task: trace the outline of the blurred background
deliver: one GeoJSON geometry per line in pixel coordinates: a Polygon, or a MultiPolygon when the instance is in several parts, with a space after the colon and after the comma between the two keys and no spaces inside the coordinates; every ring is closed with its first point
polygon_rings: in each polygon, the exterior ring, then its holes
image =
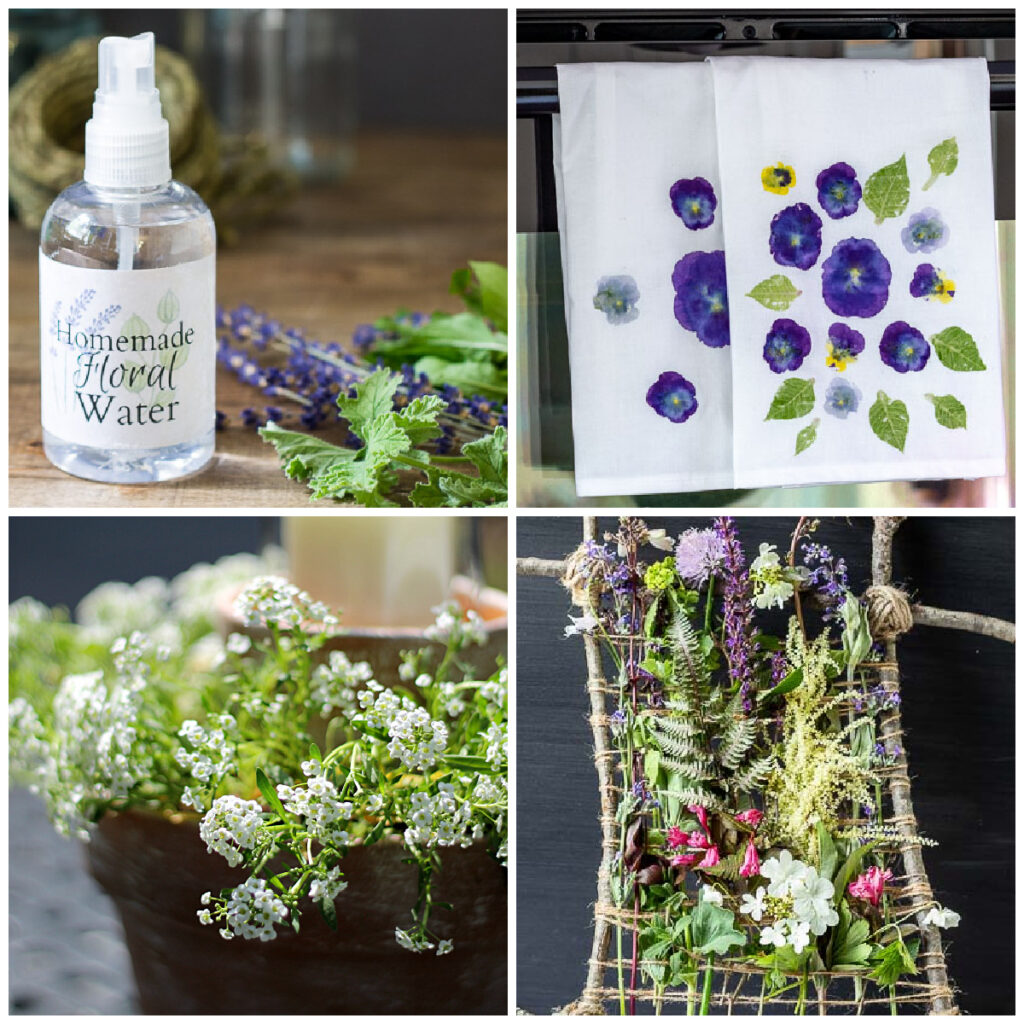
{"type": "Polygon", "coordinates": [[[518,502],[530,506],[683,507],[901,507],[924,506],[1010,507],[1014,505],[1015,344],[1015,10],[887,12],[832,9],[819,11],[698,9],[679,10],[518,10],[517,15],[517,171],[516,188],[519,387],[517,413],[518,502]],[[1000,287],[1002,297],[1004,390],[1009,473],[1004,477],[973,481],[937,481],[775,488],[758,490],[577,499],[574,486],[570,382],[552,161],[551,116],[557,112],[556,64],[579,62],[699,61],[721,55],[894,59],[985,57],[993,84],[991,112],[1000,287]]]}
{"type": "MultiPolygon", "coordinates": [[[[232,617],[231,598],[256,573],[281,572],[322,600],[342,609],[341,622],[358,631],[418,632],[433,619],[430,608],[450,596],[480,611],[494,643],[506,649],[507,519],[503,516],[331,516],[291,517],[94,517],[83,521],[42,516],[9,518],[9,600],[27,597],[69,609],[78,623],[101,629],[128,612],[138,619],[136,627],[147,631],[171,623],[186,601],[219,623],[221,634],[241,624],[232,617]],[[113,581],[135,588],[103,586],[113,581]]],[[[85,869],[80,842],[56,834],[40,799],[21,789],[9,791],[9,1012],[13,1014],[125,1014],[138,1012],[122,928],[112,903],[85,869]]]]}
{"type": "MultiPolygon", "coordinates": [[[[944,933],[961,1013],[1010,1014],[1014,1009],[1015,653],[1013,644],[967,632],[917,626],[899,644],[902,685],[901,713],[913,786],[912,799],[922,835],[939,842],[923,854],[936,899],[963,915],[959,928],[944,933]]],[[[597,778],[590,755],[593,747],[582,642],[562,636],[572,605],[557,580],[523,576],[517,586],[517,938],[517,1005],[541,1015],[580,996],[591,946],[592,910],[601,851],[597,778]]],[[[908,517],[893,539],[894,579],[924,605],[1015,618],[1015,521],[1012,517],[929,516],[908,517]]],[[[851,589],[860,594],[870,584],[872,521],[868,517],[823,518],[813,538],[847,560],[851,589]]],[[[565,558],[583,539],[579,517],[519,517],[516,544],[518,557],[565,558]]],[[[749,560],[764,541],[787,550],[796,516],[740,515],[736,527],[749,560]]],[[[710,526],[709,519],[646,516],[645,521],[675,536],[687,528],[710,526]]],[[[774,611],[764,619],[767,630],[786,629],[786,614],[774,611]]],[[[599,535],[616,528],[616,519],[598,519],[599,535]]]]}

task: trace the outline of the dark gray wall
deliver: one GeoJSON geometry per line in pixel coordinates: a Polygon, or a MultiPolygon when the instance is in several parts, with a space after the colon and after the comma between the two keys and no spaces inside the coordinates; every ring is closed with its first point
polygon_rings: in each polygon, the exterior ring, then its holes
{"type": "MultiPolygon", "coordinates": [[[[921,627],[913,631],[900,646],[906,736],[914,787],[915,811],[923,833],[941,844],[924,855],[937,898],[963,914],[960,928],[947,933],[951,974],[962,991],[961,1009],[974,1013],[1013,1013],[1014,1001],[1014,649],[1011,645],[976,635],[921,627]]],[[[519,577],[517,595],[517,808],[518,1006],[542,1014],[579,996],[584,982],[600,846],[596,779],[593,770],[582,643],[561,637],[570,605],[564,591],[554,580],[519,577]]],[[[902,526],[895,545],[895,574],[927,604],[1014,618],[1014,522],[1011,518],[914,517],[902,526]]],[[[517,521],[517,554],[560,558],[580,543],[581,521],[575,517],[520,517],[517,521]]],[[[851,585],[860,590],[870,579],[870,519],[825,519],[817,537],[845,555],[851,570],[851,585]]],[[[749,557],[762,539],[786,548],[795,519],[787,517],[742,517],[738,528],[749,557]]],[[[708,520],[650,517],[649,522],[675,533],[708,520]]],[[[604,518],[600,529],[614,528],[614,519],[604,518]]]]}

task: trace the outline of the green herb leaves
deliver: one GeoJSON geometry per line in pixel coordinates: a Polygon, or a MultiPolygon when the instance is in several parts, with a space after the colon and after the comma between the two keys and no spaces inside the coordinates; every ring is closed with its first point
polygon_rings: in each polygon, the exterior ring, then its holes
{"type": "Polygon", "coordinates": [[[778,274],[761,281],[746,295],[754,299],[766,308],[775,311],[785,311],[797,297],[803,293],[784,275],[778,274]]]}
{"type": "Polygon", "coordinates": [[[987,368],[981,357],[973,337],[958,326],[952,326],[929,338],[941,363],[950,370],[959,371],[981,371],[987,368]]]}
{"type": "Polygon", "coordinates": [[[885,219],[900,216],[908,205],[910,193],[910,185],[907,169],[905,153],[895,162],[882,168],[874,173],[868,178],[863,191],[863,202],[875,216],[875,224],[881,224],[885,219]]]}
{"type": "Polygon", "coordinates": [[[499,426],[494,433],[464,446],[460,456],[440,458],[418,447],[442,434],[437,418],[447,405],[437,395],[421,395],[400,411],[393,411],[393,400],[400,378],[381,368],[356,387],[355,397],[339,396],[337,403],[353,434],[363,441],[363,447],[355,451],[297,432],[286,430],[271,422],[259,431],[263,439],[274,446],[290,479],[306,481],[314,499],[352,500],[369,507],[395,506],[388,496],[395,488],[398,470],[414,470],[426,474],[427,481],[417,483],[409,497],[413,504],[427,507],[507,504],[507,432],[499,426]],[[451,463],[464,462],[478,470],[478,476],[449,467],[451,463]]]}
{"type": "Polygon", "coordinates": [[[796,439],[795,454],[798,455],[814,444],[817,438],[817,430],[821,420],[817,417],[813,422],[799,431],[796,439]]]}
{"type": "Polygon", "coordinates": [[[938,396],[927,393],[924,397],[934,406],[936,420],[941,425],[949,429],[967,428],[967,411],[963,404],[952,395],[938,396]]]}
{"type": "Polygon", "coordinates": [[[909,425],[909,417],[906,405],[902,401],[889,398],[884,391],[879,391],[875,402],[869,410],[869,422],[873,431],[882,441],[903,452],[909,425]]]}
{"type": "Polygon", "coordinates": [[[929,153],[928,161],[932,174],[922,187],[923,191],[929,189],[938,179],[940,175],[951,175],[955,170],[958,164],[958,147],[956,138],[952,137],[943,141],[935,146],[929,153]]]}
{"type": "Polygon", "coordinates": [[[785,381],[779,388],[772,401],[766,420],[779,419],[796,419],[813,411],[815,399],[813,379],[792,378],[785,381]]]}

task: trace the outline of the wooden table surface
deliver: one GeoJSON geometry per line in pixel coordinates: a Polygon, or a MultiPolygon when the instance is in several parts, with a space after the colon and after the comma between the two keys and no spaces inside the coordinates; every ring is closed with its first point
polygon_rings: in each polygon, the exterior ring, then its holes
{"type": "MultiPolygon", "coordinates": [[[[237,247],[218,251],[217,288],[219,304],[230,307],[246,302],[319,340],[346,342],[356,326],[400,308],[457,311],[461,302],[447,291],[451,272],[471,259],[507,262],[507,188],[506,139],[497,137],[388,135],[359,138],[357,170],[342,185],[304,189],[272,222],[244,230],[237,247]]],[[[10,227],[9,354],[9,503],[12,508],[80,507],[245,507],[260,508],[309,507],[307,486],[286,479],[273,449],[239,421],[240,409],[272,402],[222,369],[217,370],[217,408],[229,416],[229,426],[217,435],[217,452],[207,469],[182,481],[140,486],[99,484],[68,476],[51,465],[43,453],[39,420],[39,357],[37,235],[14,223],[10,227]]],[[[319,432],[326,440],[339,440],[337,427],[319,432]]]]}

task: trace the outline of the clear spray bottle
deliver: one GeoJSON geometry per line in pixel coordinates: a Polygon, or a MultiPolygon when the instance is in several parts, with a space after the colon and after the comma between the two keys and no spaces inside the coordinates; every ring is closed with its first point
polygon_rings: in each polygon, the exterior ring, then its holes
{"type": "Polygon", "coordinates": [[[171,179],[168,124],[163,117],[154,78],[154,34],[146,33],[131,38],[107,37],[99,43],[99,81],[92,118],[86,126],[84,179],[62,192],[48,210],[41,229],[40,272],[42,428],[45,453],[53,464],[72,475],[105,482],[142,483],[173,479],[197,471],[210,460],[214,447],[215,405],[215,227],[208,208],[193,190],[171,179]]]}

